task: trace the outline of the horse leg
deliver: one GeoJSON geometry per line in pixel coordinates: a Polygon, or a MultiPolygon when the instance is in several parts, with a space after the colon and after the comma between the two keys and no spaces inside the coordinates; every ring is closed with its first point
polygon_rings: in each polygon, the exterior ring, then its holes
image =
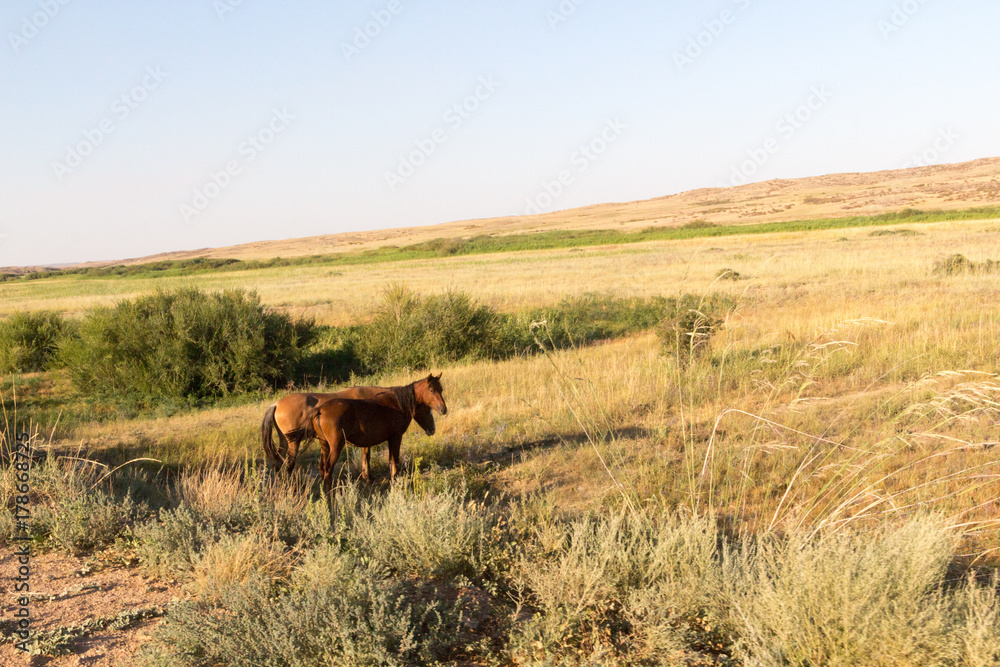
{"type": "Polygon", "coordinates": [[[324,439],[319,439],[321,451],[320,452],[319,466],[321,476],[324,482],[324,489],[331,472],[331,466],[329,461],[330,449],[329,443],[324,439]]]}
{"type": "MultiPolygon", "coordinates": [[[[294,470],[296,463],[296,459],[301,440],[297,439],[288,439],[287,455],[284,458],[284,470],[290,475],[294,470]]],[[[278,470],[282,469],[279,465],[278,470]]]]}
{"type": "Polygon", "coordinates": [[[367,448],[363,448],[362,461],[362,470],[361,474],[362,478],[365,482],[369,482],[370,458],[370,447],[365,447],[367,448]]]}
{"type": "Polygon", "coordinates": [[[390,481],[394,480],[400,468],[399,458],[402,434],[391,436],[388,441],[388,446],[390,465],[390,481]]]}
{"type": "Polygon", "coordinates": [[[340,457],[346,443],[342,431],[331,445],[330,457],[328,464],[328,474],[325,480],[325,492],[329,495],[332,489],[333,475],[334,468],[336,463],[340,457]]]}

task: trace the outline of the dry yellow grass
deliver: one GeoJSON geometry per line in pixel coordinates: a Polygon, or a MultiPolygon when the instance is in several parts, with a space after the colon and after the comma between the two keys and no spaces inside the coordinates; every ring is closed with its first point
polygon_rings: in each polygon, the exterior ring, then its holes
{"type": "Polygon", "coordinates": [[[673,295],[683,291],[702,292],[710,289],[732,293],[748,293],[781,307],[793,332],[803,333],[844,319],[893,313],[903,303],[923,303],[926,297],[939,297],[995,283],[995,276],[970,281],[938,280],[929,274],[934,260],[960,251],[971,259],[1000,258],[1000,238],[996,221],[913,225],[914,235],[872,236],[873,228],[646,243],[635,245],[459,257],[338,267],[296,267],[160,279],[79,279],[71,277],[26,283],[0,283],[0,314],[23,310],[51,309],[71,314],[159,288],[196,286],[207,289],[238,287],[257,290],[265,303],[330,324],[346,324],[366,317],[383,289],[391,282],[402,282],[423,293],[455,288],[508,312],[529,305],[548,305],[566,296],[592,291],[631,296],[673,295]],[[715,280],[722,268],[733,269],[749,279],[736,282],[715,280]],[[818,320],[811,316],[819,311],[826,315],[818,320]],[[795,308],[783,307],[794,300],[795,308]]]}
{"type": "MultiPolygon", "coordinates": [[[[716,512],[738,526],[771,529],[833,525],[932,505],[966,527],[970,554],[998,548],[994,523],[1000,514],[996,428],[1000,427],[997,350],[1000,345],[1000,310],[994,305],[1000,274],[938,276],[931,271],[935,261],[956,252],[976,261],[1000,257],[996,222],[914,224],[911,234],[873,235],[873,229],[840,230],[469,257],[329,269],[304,267],[157,281],[50,281],[0,288],[5,308],[48,307],[70,311],[162,285],[238,286],[256,288],[267,303],[338,325],[364,318],[386,283],[404,280],[424,294],[454,288],[504,310],[554,303],[565,296],[592,291],[644,296],[720,291],[742,297],[704,359],[684,370],[662,355],[654,336],[646,335],[580,350],[495,363],[462,364],[442,370],[450,410],[431,439],[415,431],[407,435],[403,452],[426,463],[468,468],[497,489],[518,494],[540,493],[561,509],[586,509],[610,502],[678,504],[716,512]],[[746,280],[716,280],[722,268],[737,270],[746,280]],[[72,294],[76,286],[91,288],[91,295],[72,294]]],[[[175,464],[221,457],[233,461],[260,457],[257,428],[266,402],[160,418],[77,425],[57,431],[58,444],[115,447],[175,464]]],[[[380,381],[403,384],[416,374],[400,373],[380,381]]]]}

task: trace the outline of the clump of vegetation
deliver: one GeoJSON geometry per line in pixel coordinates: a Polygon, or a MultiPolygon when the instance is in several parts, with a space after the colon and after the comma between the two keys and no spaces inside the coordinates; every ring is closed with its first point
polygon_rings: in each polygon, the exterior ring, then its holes
{"type": "Polygon", "coordinates": [[[971,581],[951,591],[942,586],[954,553],[952,535],[937,521],[919,517],[895,529],[882,528],[863,535],[838,533],[811,540],[797,533],[784,540],[768,538],[733,554],[727,586],[733,626],[742,639],[741,652],[746,660],[767,667],[783,665],[979,665],[994,664],[1000,656],[1000,613],[996,585],[980,586],[971,581]]]}
{"type": "Polygon", "coordinates": [[[735,270],[727,268],[723,268],[718,271],[715,277],[720,280],[735,281],[739,281],[744,279],[744,276],[735,270]]]}
{"type": "Polygon", "coordinates": [[[81,325],[78,336],[66,342],[61,349],[61,358],[78,389],[89,394],[127,394],[148,398],[170,397],[203,399],[244,392],[255,392],[287,382],[313,333],[312,323],[291,318],[262,305],[256,293],[239,290],[205,293],[192,288],[170,292],[160,292],[89,311],[81,325]]]}
{"type": "Polygon", "coordinates": [[[24,373],[41,371],[48,367],[56,355],[60,341],[67,332],[67,325],[58,313],[47,311],[16,313],[0,321],[0,373],[24,373]]]}
{"type": "Polygon", "coordinates": [[[313,497],[309,482],[300,478],[271,479],[263,466],[238,467],[216,464],[205,468],[187,470],[175,481],[169,506],[160,508],[156,517],[136,528],[133,534],[137,554],[144,565],[161,575],[190,576],[194,571],[205,582],[232,580],[232,572],[221,571],[225,562],[240,554],[247,555],[248,544],[232,541],[233,536],[246,534],[265,535],[277,546],[273,552],[258,542],[259,552],[280,555],[286,549],[302,549],[320,542],[330,536],[330,522],[326,503],[313,497]]]}
{"type": "Polygon", "coordinates": [[[589,294],[564,299],[555,306],[530,310],[515,314],[500,313],[459,291],[424,297],[402,286],[393,286],[386,290],[371,322],[340,330],[338,343],[327,343],[330,364],[350,364],[354,355],[360,372],[375,373],[406,368],[421,369],[445,362],[482,359],[500,360],[540,350],[531,324],[545,323],[545,332],[537,341],[547,348],[559,349],[617,338],[655,327],[670,310],[671,300],[662,298],[620,298],[607,295],[589,294]]]}
{"type": "Polygon", "coordinates": [[[606,295],[588,293],[577,297],[566,297],[554,307],[533,309],[511,319],[511,325],[517,329],[513,337],[515,351],[531,348],[530,328],[533,322],[545,322],[547,332],[541,342],[545,345],[558,349],[618,338],[653,328],[661,321],[670,308],[671,300],[662,297],[642,298],[623,298],[606,295]]]}
{"type": "MultiPolygon", "coordinates": [[[[330,538],[290,550],[267,535],[265,523],[203,541],[193,549],[191,539],[176,541],[186,566],[172,571],[185,578],[196,599],[174,607],[145,658],[146,665],[268,664],[429,664],[472,653],[482,637],[474,632],[493,611],[491,595],[475,585],[502,577],[504,561],[493,554],[508,554],[513,542],[496,522],[496,509],[470,503],[459,491],[417,497],[397,485],[385,497],[362,495],[358,487],[348,484],[335,499],[333,517],[324,511],[330,538]]],[[[156,527],[137,532],[138,544],[155,544],[165,560],[170,558],[162,532],[156,527]]],[[[228,494],[208,490],[218,483],[203,482],[209,486],[190,497],[229,507],[228,494]]],[[[186,502],[171,513],[179,517],[192,515],[186,502]]],[[[167,515],[154,525],[165,527],[172,521],[167,515]]]]}
{"type": "MultiPolygon", "coordinates": [[[[128,472],[122,475],[117,488],[112,485],[105,468],[98,463],[74,457],[65,459],[49,456],[42,462],[33,464],[30,469],[29,502],[31,509],[30,521],[26,522],[31,538],[37,543],[67,553],[79,555],[110,545],[129,528],[148,514],[148,509],[132,497],[129,488],[128,472]]],[[[0,503],[4,507],[12,506],[16,496],[22,495],[12,467],[2,469],[4,478],[0,485],[0,503]]],[[[4,511],[4,520],[0,521],[0,544],[9,544],[15,525],[8,511],[4,511]]]]}
{"type": "Polygon", "coordinates": [[[202,600],[182,603],[173,608],[156,634],[156,642],[146,650],[142,664],[176,667],[202,665],[373,665],[436,664],[458,656],[474,640],[469,633],[465,601],[445,584],[399,579],[388,576],[384,571],[348,557],[324,577],[310,579],[308,586],[296,586],[276,594],[268,582],[255,579],[223,589],[217,603],[202,600]]]}
{"type": "Polygon", "coordinates": [[[722,297],[699,298],[693,295],[685,295],[669,302],[669,308],[657,329],[657,334],[660,340],[664,353],[676,359],[680,364],[685,365],[708,349],[711,339],[725,323],[725,312],[731,309],[731,301],[722,297]]]}
{"type": "Polygon", "coordinates": [[[968,259],[963,254],[956,253],[935,262],[933,270],[935,275],[949,276],[967,274],[991,274],[1000,271],[1000,261],[997,261],[989,259],[983,262],[974,262],[968,259]]]}
{"type": "Polygon", "coordinates": [[[459,292],[423,297],[400,285],[393,285],[386,290],[371,322],[357,329],[355,350],[364,368],[374,371],[407,368],[425,368],[433,364],[463,359],[496,358],[501,356],[501,317],[489,307],[477,304],[467,295],[459,292]]]}
{"type": "Polygon", "coordinates": [[[546,534],[546,541],[555,541],[555,549],[527,555],[520,565],[518,575],[536,614],[512,628],[509,651],[517,664],[685,664],[692,654],[690,647],[706,636],[692,621],[719,603],[721,587],[717,531],[710,521],[670,516],[620,515],[611,517],[591,518],[555,527],[556,535],[546,534]]]}
{"type": "Polygon", "coordinates": [[[455,490],[426,495],[418,500],[396,486],[383,498],[363,503],[352,520],[348,543],[353,551],[390,572],[427,578],[460,577],[480,583],[498,578],[510,560],[510,535],[504,530],[496,509],[466,500],[462,492],[455,490]]]}
{"type": "Polygon", "coordinates": [[[718,225],[704,219],[697,219],[681,225],[681,229],[693,230],[714,228],[718,227],[718,225]]]}
{"type": "Polygon", "coordinates": [[[872,237],[895,236],[916,236],[921,234],[921,233],[911,229],[905,228],[899,229],[882,229],[873,231],[868,235],[872,237]]]}

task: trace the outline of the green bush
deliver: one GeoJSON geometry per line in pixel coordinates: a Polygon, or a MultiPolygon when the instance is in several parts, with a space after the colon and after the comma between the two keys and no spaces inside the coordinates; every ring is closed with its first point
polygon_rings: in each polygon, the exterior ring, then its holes
{"type": "Polygon", "coordinates": [[[547,348],[559,349],[620,337],[655,327],[669,310],[672,301],[659,297],[648,299],[591,294],[567,298],[553,307],[532,309],[515,315],[503,314],[475,302],[465,293],[452,292],[423,298],[403,286],[393,286],[386,291],[370,323],[340,331],[341,338],[329,348],[338,350],[339,356],[331,355],[327,360],[336,367],[351,355],[355,355],[361,372],[374,373],[405,368],[417,369],[464,359],[503,359],[522,354],[539,351],[538,342],[547,348]],[[532,326],[538,323],[545,323],[544,331],[536,331],[532,326]]]}
{"type": "Polygon", "coordinates": [[[375,372],[405,368],[426,368],[435,364],[469,358],[495,358],[501,353],[498,346],[501,320],[496,312],[485,306],[477,304],[467,295],[455,291],[429,297],[422,297],[400,285],[394,285],[386,290],[371,322],[358,328],[355,350],[366,371],[375,372]]]}
{"type": "Polygon", "coordinates": [[[163,576],[170,575],[189,574],[203,552],[221,539],[225,533],[219,523],[186,505],[172,509],[161,509],[158,518],[138,526],[133,532],[137,555],[144,566],[156,574],[163,576]]]}
{"type": "Polygon", "coordinates": [[[42,508],[35,513],[33,527],[37,533],[45,535],[56,548],[71,554],[80,555],[111,544],[132,524],[141,510],[130,498],[117,499],[101,491],[88,490],[52,506],[42,508]]]}
{"type": "Polygon", "coordinates": [[[0,373],[24,373],[44,370],[55,356],[60,341],[66,331],[66,325],[59,313],[44,311],[27,313],[16,313],[0,322],[0,373]]]}
{"type": "Polygon", "coordinates": [[[160,574],[189,576],[206,551],[232,535],[248,533],[266,534],[274,542],[299,550],[330,538],[332,534],[329,510],[324,500],[313,498],[307,482],[298,477],[271,479],[263,466],[230,467],[219,464],[195,470],[185,470],[176,481],[173,490],[176,507],[160,509],[157,517],[135,528],[133,535],[137,553],[143,565],[160,574]]]}
{"type": "Polygon", "coordinates": [[[128,393],[147,398],[205,398],[264,389],[287,381],[314,331],[311,322],[297,321],[263,306],[256,293],[233,290],[208,294],[191,288],[173,292],[160,292],[89,311],[81,326],[78,337],[68,341],[61,349],[61,357],[77,387],[87,393],[113,395],[128,393]]]}
{"type": "MultiPolygon", "coordinates": [[[[538,337],[543,345],[559,349],[617,338],[653,328],[660,322],[670,307],[671,300],[660,297],[645,299],[635,297],[623,298],[591,293],[565,298],[554,307],[534,309],[516,319],[521,330],[529,333],[531,323],[545,322],[544,333],[538,337]]],[[[515,348],[526,349],[525,341],[521,339],[515,344],[515,348]]]]}

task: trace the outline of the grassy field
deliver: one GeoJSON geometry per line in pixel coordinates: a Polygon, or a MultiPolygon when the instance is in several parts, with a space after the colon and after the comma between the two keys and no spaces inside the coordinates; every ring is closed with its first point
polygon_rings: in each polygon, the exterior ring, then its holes
{"type": "MultiPolygon", "coordinates": [[[[163,287],[253,288],[269,306],[336,326],[365,321],[386,285],[403,282],[422,295],[457,289],[505,313],[557,303],[562,297],[594,292],[625,296],[729,295],[736,302],[706,351],[686,361],[665,355],[653,334],[497,362],[461,362],[440,368],[449,410],[432,438],[412,430],[404,440],[407,480],[389,492],[382,481],[360,490],[347,481],[333,528],[281,541],[265,533],[282,520],[213,519],[230,537],[209,539],[179,566],[163,534],[181,518],[160,518],[131,542],[149,564],[191,581],[192,608],[169,620],[157,664],[218,664],[210,657],[179,662],[176,651],[198,633],[197,605],[288,605],[287,614],[304,614],[287,592],[302,589],[326,567],[365,576],[388,577],[416,610],[427,596],[406,586],[445,586],[448,604],[472,594],[463,618],[480,615],[473,628],[438,608],[437,622],[410,619],[409,629],[376,650],[347,642],[337,660],[403,664],[450,660],[474,664],[857,664],[862,654],[870,664],[996,664],[1000,657],[1000,608],[991,574],[1000,560],[1000,308],[1000,273],[935,271],[935,264],[957,253],[976,263],[1000,258],[1000,227],[990,221],[940,221],[905,226],[853,227],[442,257],[362,265],[285,267],[162,278],[60,278],[0,284],[0,310],[49,309],[71,314],[163,287]],[[462,629],[462,646],[417,646],[402,659],[406,631],[432,627],[440,634],[462,629]],[[226,577],[244,587],[235,592],[212,579],[237,553],[276,550],[226,577]],[[415,552],[422,531],[455,531],[455,553],[415,552]],[[277,588],[253,589],[256,570],[277,588]],[[420,530],[405,505],[425,511],[420,530]],[[355,526],[384,525],[382,536],[355,526]],[[411,535],[402,543],[386,542],[393,533],[411,535]],[[886,597],[857,602],[876,588],[886,597]]],[[[205,473],[172,500],[174,508],[227,483],[230,500],[199,501],[205,517],[253,485],[247,461],[260,461],[259,420],[273,396],[243,396],[199,410],[176,409],[124,415],[77,397],[59,371],[6,380],[3,399],[11,411],[15,386],[20,419],[33,410],[44,446],[112,464],[142,457],[157,460],[129,466],[153,485],[205,473]],[[62,407],[74,417],[55,422],[62,407]]],[[[387,612],[368,592],[352,589],[337,594],[387,612]]],[[[415,370],[372,379],[400,385],[421,375],[415,370]]],[[[374,454],[376,479],[388,476],[384,451],[374,454]]],[[[214,630],[232,639],[251,629],[214,630]]],[[[251,649],[232,664],[255,664],[251,649]]]]}

